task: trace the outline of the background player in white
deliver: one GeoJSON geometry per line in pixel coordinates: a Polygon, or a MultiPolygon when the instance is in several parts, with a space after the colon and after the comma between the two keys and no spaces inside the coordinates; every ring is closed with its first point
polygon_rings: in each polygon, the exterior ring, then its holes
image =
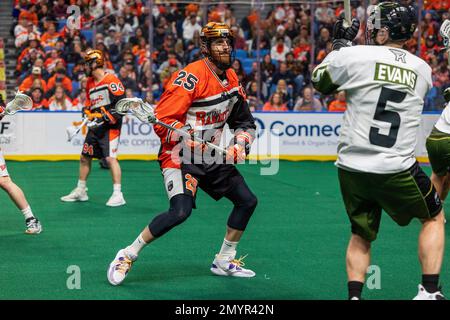
{"type": "Polygon", "coordinates": [[[333,50],[313,72],[313,83],[320,92],[328,94],[337,90],[347,92],[347,106],[339,140],[337,166],[342,196],[352,227],[352,234],[347,251],[347,266],[349,299],[360,299],[367,269],[370,263],[371,243],[377,238],[383,208],[399,226],[407,226],[414,217],[423,222],[419,238],[419,258],[422,269],[422,282],[419,286],[419,292],[415,299],[435,300],[444,298],[438,286],[444,250],[444,217],[440,200],[431,182],[418,165],[414,153],[425,95],[432,85],[430,67],[421,59],[402,49],[403,44],[411,37],[416,27],[416,15],[412,7],[405,7],[393,2],[383,2],[375,7],[367,22],[366,35],[369,45],[351,47],[359,29],[359,22],[355,19],[349,28],[344,27],[342,18],[336,22],[333,33],[333,50]]]}
{"type": "MultiPolygon", "coordinates": [[[[447,102],[447,104],[426,142],[426,146],[432,170],[432,174],[431,179],[437,191],[442,202],[444,202],[448,194],[450,183],[450,100],[450,88],[447,88],[444,92],[444,97],[447,102]]],[[[440,32],[444,40],[445,49],[450,53],[450,20],[447,20],[441,25],[440,32]]]]}
{"type": "MultiPolygon", "coordinates": [[[[0,186],[9,196],[13,201],[19,210],[23,213],[25,220],[26,227],[25,234],[38,234],[42,232],[42,227],[40,221],[34,216],[31,208],[21,188],[16,185],[12,180],[7,170],[6,164],[0,148],[0,186]]],[[[2,120],[5,115],[5,105],[1,98],[0,94],[0,120],[2,120]]]]}

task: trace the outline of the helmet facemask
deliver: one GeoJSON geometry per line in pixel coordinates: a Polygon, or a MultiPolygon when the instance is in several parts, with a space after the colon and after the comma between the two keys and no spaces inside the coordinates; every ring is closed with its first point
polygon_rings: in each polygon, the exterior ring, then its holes
{"type": "Polygon", "coordinates": [[[376,6],[372,11],[367,19],[366,32],[366,44],[371,45],[382,45],[389,41],[406,41],[410,39],[416,27],[416,16],[414,8],[401,6],[396,3],[390,2],[385,2],[376,6]],[[377,35],[382,28],[386,31],[389,37],[388,40],[383,43],[379,43],[377,40],[377,35]]]}
{"type": "Polygon", "coordinates": [[[234,40],[234,35],[227,25],[214,23],[210,23],[202,29],[201,38],[201,52],[206,57],[218,68],[223,71],[225,71],[231,67],[235,59],[234,40]]]}
{"type": "Polygon", "coordinates": [[[230,37],[226,38],[218,38],[209,40],[207,44],[209,51],[209,55],[208,57],[220,70],[225,71],[231,67],[235,59],[234,41],[230,37]]]}

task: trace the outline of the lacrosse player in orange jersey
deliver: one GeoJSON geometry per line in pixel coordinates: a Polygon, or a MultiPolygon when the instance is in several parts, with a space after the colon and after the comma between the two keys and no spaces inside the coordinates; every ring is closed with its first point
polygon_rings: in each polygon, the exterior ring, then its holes
{"type": "Polygon", "coordinates": [[[182,148],[183,154],[180,153],[180,137],[176,132],[155,124],[155,131],[159,135],[162,144],[159,155],[159,160],[170,205],[168,211],[156,216],[131,245],[119,251],[111,263],[107,273],[108,280],[113,285],[121,284],[130,270],[132,263],[137,259],[139,252],[145,245],[162,236],[174,227],[185,221],[190,215],[195,205],[196,192],[199,187],[216,201],[224,197],[232,202],[234,206],[228,219],[225,237],[220,251],[216,255],[210,268],[211,272],[216,275],[239,277],[254,277],[256,272],[243,267],[242,258],[236,259],[236,247],[257,205],[257,198],[251,191],[234,164],[245,160],[254,138],[255,122],[250,112],[243,89],[234,70],[230,68],[234,59],[234,36],[227,24],[210,22],[201,30],[201,50],[205,58],[190,64],[172,76],[155,110],[155,116],[161,121],[178,129],[183,129],[195,136],[209,136],[212,142],[220,140],[220,135],[226,123],[235,134],[225,153],[226,162],[207,163],[206,161],[194,162],[189,161],[198,150],[205,152],[206,144],[190,139],[182,138],[182,143],[189,148],[182,148]]]}
{"type": "Polygon", "coordinates": [[[88,201],[86,182],[91,169],[92,158],[96,158],[100,159],[105,158],[110,167],[113,183],[113,194],[105,205],[113,207],[121,206],[126,204],[125,200],[121,191],[121,169],[117,158],[117,154],[122,123],[122,116],[115,112],[114,107],[116,102],[125,97],[125,89],[122,83],[115,75],[107,73],[103,68],[105,61],[104,54],[99,50],[87,50],[85,58],[85,64],[87,71],[88,78],[87,87],[87,104],[83,111],[85,117],[90,118],[87,126],[89,129],[83,147],[80,159],[80,169],[78,185],[70,194],[61,198],[63,202],[88,201]]]}

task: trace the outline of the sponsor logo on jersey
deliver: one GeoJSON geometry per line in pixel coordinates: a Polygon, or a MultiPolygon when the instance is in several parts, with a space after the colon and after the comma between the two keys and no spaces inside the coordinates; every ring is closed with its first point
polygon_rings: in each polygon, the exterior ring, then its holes
{"type": "Polygon", "coordinates": [[[0,171],[5,171],[6,169],[6,165],[4,164],[5,165],[0,165],[0,171]]]}
{"type": "Polygon", "coordinates": [[[228,117],[230,110],[228,109],[222,112],[219,112],[221,111],[216,109],[208,112],[202,111],[197,111],[196,114],[196,125],[198,126],[202,126],[219,123],[224,122],[225,122],[228,117]]]}
{"type": "Polygon", "coordinates": [[[397,66],[381,63],[376,63],[375,74],[374,79],[380,81],[392,83],[397,84],[404,85],[414,90],[416,85],[417,79],[417,75],[414,71],[403,68],[397,66]]]}

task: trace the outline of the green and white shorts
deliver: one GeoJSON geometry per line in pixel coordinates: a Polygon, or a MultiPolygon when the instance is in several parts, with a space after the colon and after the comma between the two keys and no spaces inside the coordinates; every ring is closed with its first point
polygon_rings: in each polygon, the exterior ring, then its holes
{"type": "Polygon", "coordinates": [[[432,131],[426,142],[426,148],[428,153],[429,159],[432,169],[435,174],[439,176],[443,176],[447,174],[450,170],[450,135],[442,132],[435,128],[434,127],[432,131]]]}

